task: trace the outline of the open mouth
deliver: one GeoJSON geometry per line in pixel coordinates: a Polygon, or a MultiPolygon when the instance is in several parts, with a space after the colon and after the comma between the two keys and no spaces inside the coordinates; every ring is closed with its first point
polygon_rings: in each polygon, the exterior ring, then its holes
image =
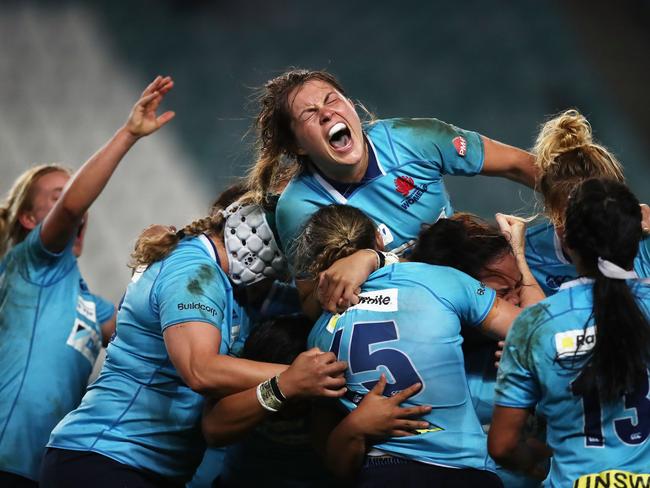
{"type": "Polygon", "coordinates": [[[328,134],[329,144],[335,149],[339,150],[344,148],[348,146],[351,142],[351,133],[348,127],[342,122],[338,122],[331,127],[328,134]]]}

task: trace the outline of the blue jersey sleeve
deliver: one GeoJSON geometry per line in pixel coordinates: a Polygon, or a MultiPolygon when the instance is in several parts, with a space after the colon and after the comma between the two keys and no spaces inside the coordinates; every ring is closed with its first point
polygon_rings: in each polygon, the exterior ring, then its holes
{"type": "Polygon", "coordinates": [[[222,330],[227,303],[225,283],[217,264],[208,257],[190,250],[188,251],[172,253],[164,262],[154,290],[162,332],[168,327],[183,322],[206,322],[222,330]]]}
{"type": "Polygon", "coordinates": [[[430,162],[442,174],[473,176],[481,172],[484,158],[484,150],[482,138],[478,133],[464,130],[434,118],[428,119],[392,119],[392,129],[404,130],[404,140],[400,143],[409,145],[409,150],[420,160],[430,162]]]}
{"type": "Polygon", "coordinates": [[[453,268],[442,268],[448,276],[439,281],[444,284],[444,296],[443,300],[456,312],[464,325],[475,326],[479,326],[485,319],[494,304],[496,297],[495,291],[487,287],[484,283],[480,282],[466,274],[453,268]]]}
{"type": "Polygon", "coordinates": [[[115,311],[115,307],[113,303],[97,295],[93,295],[96,305],[96,310],[97,324],[101,325],[112,317],[115,311]]]}
{"type": "Polygon", "coordinates": [[[65,249],[58,253],[52,252],[46,249],[41,239],[40,233],[42,227],[42,223],[29,233],[24,242],[19,245],[26,258],[28,272],[31,280],[38,283],[49,284],[57,282],[69,272],[76,262],[76,258],[72,251],[74,243],[74,238],[70,240],[65,249]]]}
{"type": "Polygon", "coordinates": [[[539,309],[536,305],[521,313],[515,321],[508,334],[497,374],[497,382],[495,388],[495,404],[506,407],[527,408],[536,405],[541,396],[540,388],[532,367],[530,344],[534,342],[531,336],[536,332],[531,329],[531,325],[539,316],[539,309]]]}

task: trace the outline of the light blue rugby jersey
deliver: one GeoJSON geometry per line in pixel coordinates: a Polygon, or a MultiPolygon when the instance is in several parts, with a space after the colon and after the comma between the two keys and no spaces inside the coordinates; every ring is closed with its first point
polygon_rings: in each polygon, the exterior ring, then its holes
{"type": "Polygon", "coordinates": [[[375,446],[378,450],[426,463],[445,466],[494,470],[494,465],[487,453],[486,437],[472,405],[465,375],[460,332],[461,322],[477,326],[485,319],[495,300],[495,292],[456,269],[417,263],[398,263],[376,271],[363,286],[360,303],[339,316],[326,313],[318,320],[309,337],[309,346],[336,352],[339,359],[348,362],[347,386],[352,394],[342,402],[349,411],[357,407],[355,403],[375,385],[381,373],[385,373],[388,381],[384,394],[388,396],[417,382],[423,383],[422,390],[408,400],[405,405],[431,405],[434,409],[424,418],[432,424],[429,430],[417,436],[390,439],[375,446]]]}
{"type": "Polygon", "coordinates": [[[188,388],[169,359],[162,333],[166,328],[182,322],[204,322],[220,328],[222,339],[214,348],[215,354],[226,354],[241,342],[239,324],[233,324],[233,312],[236,308],[230,283],[218,264],[217,256],[210,240],[204,236],[182,240],[168,257],[151,265],[144,271],[134,275],[119,311],[116,335],[108,348],[106,361],[98,379],[88,390],[79,407],[64,418],[52,433],[48,447],[95,452],[139,469],[146,469],[167,477],[190,479],[206,450],[199,423],[204,397],[188,388]]]}
{"type": "MultiPolygon", "coordinates": [[[[581,278],[564,284],[558,293],[527,309],[518,317],[508,335],[498,374],[495,403],[504,407],[521,408],[536,408],[536,413],[547,419],[547,443],[554,452],[549,476],[544,486],[570,488],[579,477],[614,469],[635,473],[650,473],[650,391],[648,377],[640,384],[636,392],[613,404],[603,404],[596,393],[584,395],[573,394],[572,386],[578,375],[578,370],[571,368],[572,357],[577,348],[579,353],[577,367],[583,366],[586,353],[594,347],[596,337],[593,320],[590,316],[592,311],[592,280],[581,278]]],[[[645,308],[646,316],[650,310],[650,280],[627,280],[639,302],[645,308]]],[[[634,484],[598,484],[593,479],[583,480],[579,487],[600,486],[638,486],[634,484]]]]}
{"type": "Polygon", "coordinates": [[[306,171],[293,179],[281,195],[276,210],[276,223],[281,242],[286,251],[291,251],[291,245],[310,216],[320,208],[334,203],[347,204],[361,209],[374,220],[382,234],[387,251],[400,252],[416,238],[423,223],[433,223],[441,217],[450,216],[453,212],[442,177],[446,174],[471,176],[480,173],[483,165],[483,142],[478,133],[463,130],[436,119],[390,119],[379,121],[364,128],[369,142],[369,151],[374,151],[380,175],[363,184],[347,197],[343,195],[316,171],[306,171]]]}
{"type": "Polygon", "coordinates": [[[0,470],[14,473],[34,480],[38,480],[42,455],[52,429],[64,415],[77,406],[86,388],[89,375],[101,347],[102,336],[100,325],[112,317],[114,308],[112,304],[90,293],[79,271],[77,260],[72,251],[73,239],[62,253],[54,254],[45,249],[41,240],[40,225],[29,233],[25,240],[11,249],[0,264],[0,470]]]}
{"type": "MultiPolygon", "coordinates": [[[[531,227],[526,230],[526,245],[525,252],[527,261],[531,271],[547,296],[551,295],[557,292],[562,284],[578,278],[578,274],[576,268],[567,258],[562,250],[560,241],[551,223],[546,222],[531,227]]],[[[650,278],[650,237],[646,237],[640,243],[639,251],[634,262],[634,269],[641,278],[650,278]]]]}

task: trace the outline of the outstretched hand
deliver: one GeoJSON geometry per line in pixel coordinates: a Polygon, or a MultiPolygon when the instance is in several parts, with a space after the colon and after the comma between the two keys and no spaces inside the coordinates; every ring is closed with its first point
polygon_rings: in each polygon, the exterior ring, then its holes
{"type": "Polygon", "coordinates": [[[350,412],[350,420],[354,420],[354,426],[361,433],[368,437],[375,438],[398,437],[417,435],[417,430],[430,428],[430,423],[418,419],[432,410],[430,406],[401,407],[400,404],[419,392],[422,386],[419,382],[390,397],[383,396],[387,378],[382,374],[378,382],[369,392],[354,411],[350,412]]]}
{"type": "Polygon", "coordinates": [[[142,93],[140,98],[133,107],[128,119],[125,125],[125,129],[132,135],[137,138],[149,135],[157,130],[174,118],[175,114],[172,110],[157,116],[156,112],[165,95],[173,88],[174,82],[170,76],[157,76],[147,87],[142,93]]]}

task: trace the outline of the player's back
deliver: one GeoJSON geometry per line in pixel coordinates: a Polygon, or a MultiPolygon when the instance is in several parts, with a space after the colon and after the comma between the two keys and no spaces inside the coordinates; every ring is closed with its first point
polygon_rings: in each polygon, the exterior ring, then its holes
{"type": "Polygon", "coordinates": [[[392,439],[374,446],[381,451],[431,464],[481,469],[493,469],[493,465],[487,454],[486,438],[471,402],[465,376],[460,333],[461,322],[479,326],[495,302],[494,292],[472,278],[455,269],[416,263],[400,263],[375,272],[364,285],[359,304],[339,316],[323,315],[310,335],[309,343],[335,352],[340,360],[348,361],[347,382],[351,394],[342,402],[351,410],[376,383],[381,373],[385,373],[388,383],[384,395],[388,396],[417,382],[422,383],[422,389],[405,403],[412,405],[431,405],[434,409],[424,418],[432,424],[418,436],[392,439]]]}
{"type": "MultiPolygon", "coordinates": [[[[537,398],[536,412],[546,418],[548,423],[547,441],[553,452],[553,461],[547,485],[557,487],[571,486],[577,479],[581,480],[576,486],[601,486],[595,479],[597,474],[609,470],[620,470],[620,473],[606,473],[601,475],[601,480],[608,480],[603,486],[637,486],[623,483],[633,473],[650,473],[650,414],[649,381],[647,375],[637,386],[636,391],[625,395],[615,402],[604,402],[596,391],[582,391],[578,379],[579,373],[596,341],[596,331],[592,317],[592,280],[581,279],[566,283],[558,293],[524,312],[516,322],[507,338],[508,353],[512,355],[513,361],[502,361],[496,395],[498,405],[525,408],[537,398]]],[[[650,283],[629,281],[638,300],[647,313],[650,308],[650,283]]]]}

